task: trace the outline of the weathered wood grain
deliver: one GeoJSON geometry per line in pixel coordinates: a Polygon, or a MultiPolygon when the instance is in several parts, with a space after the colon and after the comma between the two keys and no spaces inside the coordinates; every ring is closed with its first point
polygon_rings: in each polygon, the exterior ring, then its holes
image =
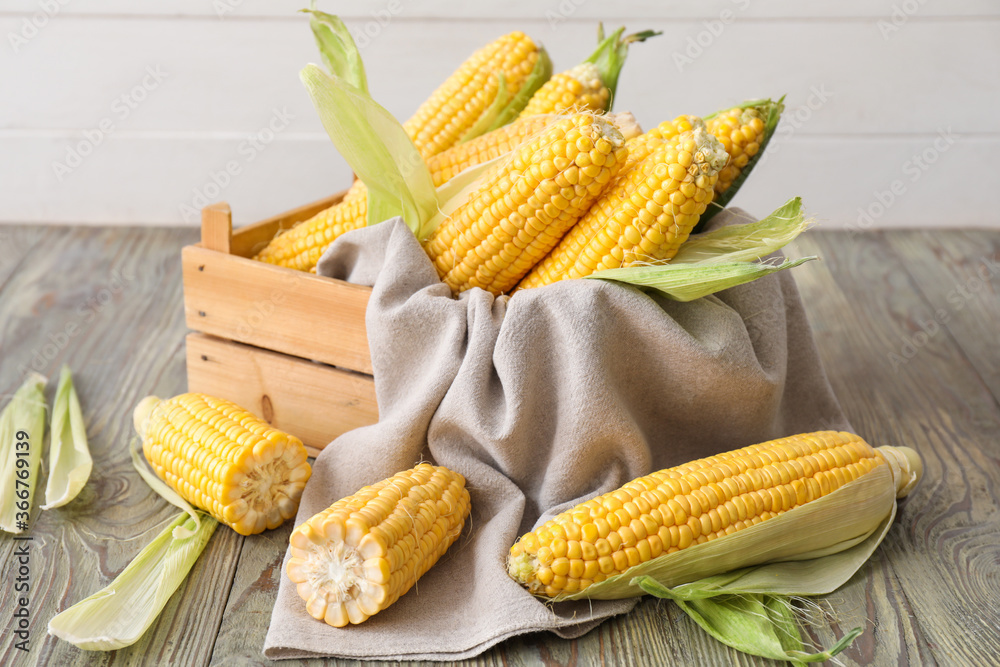
{"type": "Polygon", "coordinates": [[[984,383],[989,387],[995,399],[1000,403],[1000,232],[981,230],[965,230],[942,234],[923,230],[889,235],[892,248],[901,255],[917,287],[933,309],[933,318],[924,323],[934,336],[940,335],[942,327],[955,339],[984,383]]]}
{"type": "Polygon", "coordinates": [[[925,464],[924,482],[902,504],[895,525],[863,574],[836,593],[838,618],[844,630],[861,623],[871,628],[843,657],[845,663],[876,664],[901,663],[988,664],[1000,650],[1000,635],[996,629],[1000,592],[996,585],[997,564],[1000,560],[1000,515],[998,511],[1000,416],[994,399],[948,331],[927,337],[915,355],[899,364],[895,356],[935,312],[915,287],[909,264],[892,249],[893,234],[867,234],[852,240],[847,234],[811,233],[797,243],[796,254],[817,254],[824,259],[798,270],[796,274],[828,375],[855,429],[875,444],[907,444],[921,453],[925,464]],[[975,641],[967,641],[968,633],[985,624],[993,625],[993,632],[979,631],[975,641]]]}
{"type": "Polygon", "coordinates": [[[373,376],[348,371],[198,333],[191,333],[186,337],[188,391],[205,393],[232,401],[264,419],[276,428],[290,432],[302,440],[311,456],[317,456],[319,451],[344,432],[379,421],[373,376]]]}
{"type": "MultiPolygon", "coordinates": [[[[871,233],[852,238],[845,234],[810,232],[791,254],[818,254],[823,260],[795,270],[827,373],[855,429],[876,444],[908,444],[924,454],[926,479],[905,502],[883,546],[857,576],[823,603],[833,614],[821,618],[810,635],[823,646],[858,624],[867,632],[840,659],[845,664],[990,664],[1000,650],[1000,593],[996,584],[1000,549],[1000,416],[996,394],[997,286],[986,286],[932,336],[916,337],[938,308],[948,308],[950,289],[975,276],[977,258],[997,250],[997,234],[970,232],[959,234],[871,233]],[[912,356],[899,354],[905,343],[920,341],[912,356]]],[[[171,395],[184,389],[183,321],[179,285],[179,247],[194,240],[196,232],[48,228],[25,244],[23,261],[0,265],[0,393],[10,393],[33,360],[51,377],[66,360],[75,372],[95,459],[94,475],[82,495],[65,508],[33,515],[32,652],[23,657],[12,650],[9,619],[0,618],[0,664],[97,664],[270,665],[260,654],[281,572],[280,566],[291,525],[246,539],[220,527],[189,578],[151,631],[135,647],[112,653],[85,653],[43,634],[49,617],[108,583],[173,514],[133,473],[124,448],[132,436],[130,409],[145,393],[171,395]],[[79,328],[63,346],[49,338],[76,321],[79,328]],[[126,285],[113,290],[117,268],[126,285]]],[[[466,666],[770,664],[729,650],[706,635],[672,603],[646,598],[629,614],[609,620],[577,641],[564,641],[546,633],[507,640],[466,666]]],[[[10,582],[10,537],[0,534],[0,581],[10,582]]],[[[283,660],[283,665],[386,665],[391,663],[283,660]]],[[[11,590],[0,590],[0,608],[11,608],[11,590]]]]}
{"type": "MultiPolygon", "coordinates": [[[[31,650],[26,656],[13,649],[9,618],[2,619],[4,631],[0,641],[0,664],[206,664],[223,608],[217,597],[227,593],[242,539],[230,531],[219,530],[179,594],[175,595],[153,629],[134,647],[113,653],[86,653],[45,634],[49,618],[110,582],[176,511],[155,495],[132,469],[126,448],[133,438],[130,408],[146,394],[172,395],[184,390],[183,320],[178,255],[181,245],[194,240],[194,231],[52,228],[45,238],[44,252],[37,251],[13,273],[0,297],[0,392],[6,393],[21,380],[25,367],[34,367],[53,378],[64,361],[72,368],[85,415],[94,461],[93,475],[79,497],[66,507],[43,513],[37,509],[45,484],[44,466],[38,484],[32,528],[31,608],[31,650]]],[[[1,536],[0,545],[4,554],[2,580],[10,582],[9,535],[1,536]]],[[[4,585],[0,593],[0,609],[13,609],[13,587],[4,585]]]]}

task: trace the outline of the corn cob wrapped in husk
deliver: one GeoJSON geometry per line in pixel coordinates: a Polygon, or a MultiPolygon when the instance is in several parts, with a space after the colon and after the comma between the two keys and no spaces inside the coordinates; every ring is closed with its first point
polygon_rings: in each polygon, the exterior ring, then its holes
{"type": "Polygon", "coordinates": [[[522,118],[529,115],[588,110],[599,112],[610,110],[615,96],[618,78],[626,60],[629,45],[659,34],[653,31],[646,31],[622,37],[624,26],[605,39],[602,26],[598,35],[598,48],[585,61],[564,72],[553,75],[532,97],[521,113],[522,118]]]}
{"type": "Polygon", "coordinates": [[[611,599],[641,595],[643,591],[632,579],[646,574],[668,587],[760,563],[819,556],[855,545],[872,533],[891,512],[896,498],[907,495],[923,473],[919,456],[909,448],[882,447],[874,449],[858,436],[841,432],[819,432],[788,437],[714,456],[648,475],[561,513],[514,543],[508,557],[508,573],[535,595],[558,599],[611,599]]]}

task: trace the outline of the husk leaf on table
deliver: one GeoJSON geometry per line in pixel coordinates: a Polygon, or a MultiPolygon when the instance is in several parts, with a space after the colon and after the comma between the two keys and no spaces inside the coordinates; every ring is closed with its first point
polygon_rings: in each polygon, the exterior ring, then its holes
{"type": "Polygon", "coordinates": [[[53,403],[50,436],[49,461],[49,473],[45,494],[45,503],[41,509],[47,510],[63,506],[72,501],[84,487],[92,471],[93,463],[89,448],[86,429],[78,396],[68,366],[63,366],[53,403]]]}
{"type": "Polygon", "coordinates": [[[0,513],[0,529],[12,533],[23,533],[30,520],[30,515],[45,432],[45,417],[47,406],[44,393],[48,378],[32,371],[27,377],[0,414],[0,513]],[[25,451],[28,455],[17,455],[25,451]]]}

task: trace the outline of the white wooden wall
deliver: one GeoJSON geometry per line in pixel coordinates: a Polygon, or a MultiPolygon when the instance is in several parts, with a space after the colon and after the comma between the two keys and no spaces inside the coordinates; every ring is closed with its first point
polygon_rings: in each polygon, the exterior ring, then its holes
{"type": "MultiPolygon", "coordinates": [[[[555,0],[461,1],[359,0],[344,2],[320,1],[320,9],[341,14],[359,36],[374,97],[403,119],[473,50],[504,32],[520,28],[547,46],[557,70],[571,67],[593,49],[596,23],[662,30],[664,35],[634,47],[620,83],[617,110],[632,110],[645,127],[683,113],[707,113],[748,98],[787,94],[788,111],[767,157],[734,203],[762,215],[796,194],[826,227],[1000,226],[996,212],[1000,124],[1000,4],[993,0],[856,0],[817,3],[782,0],[639,1],[555,0]]],[[[295,13],[307,0],[161,0],[138,3],[121,0],[0,0],[0,222],[105,224],[197,224],[195,210],[207,200],[229,200],[238,224],[251,222],[339,190],[349,182],[349,170],[326,138],[296,74],[306,62],[319,62],[305,16],[295,13]]]]}

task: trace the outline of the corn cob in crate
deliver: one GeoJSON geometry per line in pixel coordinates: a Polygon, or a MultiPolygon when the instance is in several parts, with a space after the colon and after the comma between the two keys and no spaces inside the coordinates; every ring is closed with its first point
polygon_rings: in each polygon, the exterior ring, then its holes
{"type": "Polygon", "coordinates": [[[305,448],[298,438],[272,428],[265,422],[231,402],[200,394],[188,393],[166,400],[151,396],[141,401],[134,411],[134,425],[142,439],[144,455],[157,475],[186,500],[243,535],[255,534],[276,527],[296,514],[302,491],[311,474],[305,448]]]}
{"type": "Polygon", "coordinates": [[[422,155],[427,158],[448,149],[460,141],[491,105],[499,90],[498,72],[503,74],[506,87],[510,94],[516,94],[535,68],[539,59],[547,59],[545,52],[523,33],[516,31],[504,36],[475,52],[417,110],[403,126],[422,155]]]}
{"type": "Polygon", "coordinates": [[[641,145],[648,153],[645,157],[631,164],[606,193],[560,241],[557,246],[532,269],[519,284],[519,288],[537,287],[566,279],[583,277],[600,270],[628,266],[637,262],[653,262],[669,260],[686,239],[711,200],[718,173],[728,158],[720,143],[697,121],[694,131],[681,133],[670,142],[647,137],[641,145]]]}
{"type": "Polygon", "coordinates": [[[478,286],[494,294],[501,294],[513,288],[538,260],[545,255],[591,206],[619,170],[627,155],[622,134],[608,121],[591,113],[579,113],[556,122],[541,134],[518,147],[509,160],[497,166],[473,195],[426,240],[425,248],[443,280],[456,293],[478,286]]]}
{"type": "Polygon", "coordinates": [[[923,473],[919,457],[911,448],[871,447],[862,439],[850,433],[820,432],[785,438],[747,447],[648,475],[562,513],[521,538],[510,549],[507,572],[536,595],[554,598],[577,597],[616,598],[641,594],[628,580],[649,564],[658,565],[657,578],[667,587],[716,574],[764,562],[794,559],[866,536],[888,516],[895,498],[905,496],[923,473]],[[823,504],[832,501],[836,494],[839,505],[823,504]],[[688,551],[686,561],[678,557],[688,551]]]}
{"type": "Polygon", "coordinates": [[[659,33],[651,31],[632,34],[622,38],[624,26],[605,39],[602,28],[599,32],[597,49],[588,59],[567,71],[553,75],[530,99],[521,116],[583,110],[604,111],[610,110],[616,90],[617,81],[626,58],[629,45],[634,42],[642,41],[659,33]]]}
{"type": "Polygon", "coordinates": [[[336,627],[360,623],[388,607],[409,590],[423,574],[433,566],[460,534],[470,509],[470,499],[462,476],[443,467],[422,464],[362,489],[353,495],[338,501],[296,528],[290,537],[291,555],[287,565],[287,573],[312,616],[336,627]]]}
{"type": "MultiPolygon", "coordinates": [[[[319,259],[332,242],[345,232],[365,226],[367,211],[367,189],[362,181],[356,180],[341,201],[276,237],[253,258],[257,260],[304,271],[314,270],[319,259]]],[[[427,164],[435,186],[440,186],[462,170],[498,157],[510,151],[527,137],[537,133],[553,120],[547,116],[535,116],[525,118],[444,151],[428,159],[427,164]]]]}

